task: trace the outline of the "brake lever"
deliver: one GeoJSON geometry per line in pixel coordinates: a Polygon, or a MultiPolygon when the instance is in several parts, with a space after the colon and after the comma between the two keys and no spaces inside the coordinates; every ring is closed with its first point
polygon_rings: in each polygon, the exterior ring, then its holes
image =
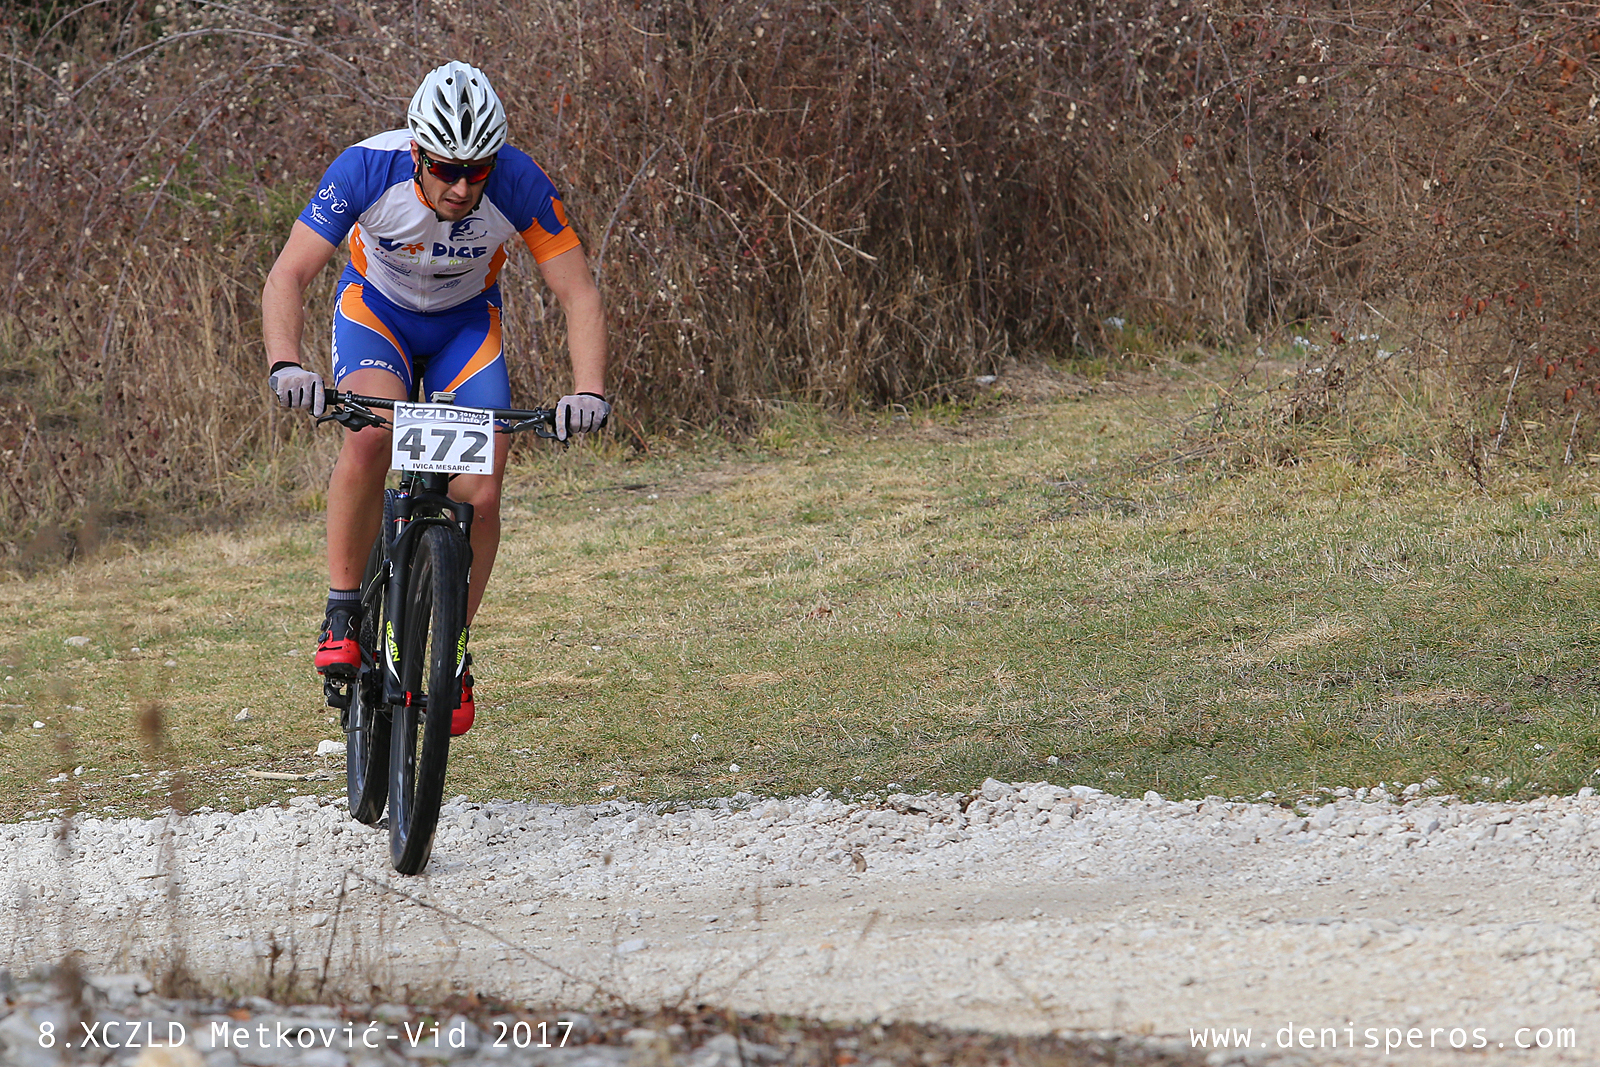
{"type": "Polygon", "coordinates": [[[378,427],[386,424],[387,420],[368,409],[359,405],[350,405],[328,413],[316,419],[317,424],[329,421],[336,421],[355,432],[368,427],[378,427]]]}
{"type": "Polygon", "coordinates": [[[520,432],[531,429],[537,437],[548,440],[557,440],[566,448],[569,442],[559,439],[547,420],[538,419],[528,419],[512,424],[509,428],[512,433],[520,432]]]}

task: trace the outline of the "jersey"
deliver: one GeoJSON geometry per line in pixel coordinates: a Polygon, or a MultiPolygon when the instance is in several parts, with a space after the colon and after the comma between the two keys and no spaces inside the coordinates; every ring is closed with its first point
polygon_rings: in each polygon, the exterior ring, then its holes
{"type": "Polygon", "coordinates": [[[414,181],[410,131],[402,129],[379,134],[345,150],[332,162],[299,219],[336,246],[348,236],[351,256],[340,283],[361,281],[401,308],[422,312],[444,311],[484,294],[498,306],[497,277],[506,257],[505,244],[519,235],[540,264],[581,244],[568,224],[561,198],[547,174],[525,153],[508,145],[501,148],[474,213],[457,222],[439,221],[414,181]]]}

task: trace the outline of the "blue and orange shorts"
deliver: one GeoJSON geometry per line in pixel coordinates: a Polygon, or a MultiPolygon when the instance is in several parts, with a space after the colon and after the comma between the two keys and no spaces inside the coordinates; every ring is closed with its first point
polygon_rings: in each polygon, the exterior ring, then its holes
{"type": "Polygon", "coordinates": [[[502,345],[501,310],[488,294],[441,312],[418,312],[398,306],[375,289],[357,282],[346,282],[338,288],[333,325],[333,373],[336,384],[353,371],[380,368],[398,377],[410,396],[420,369],[423,384],[417,399],[429,400],[435,392],[454,391],[457,404],[485,408],[510,406],[509,378],[502,345]]]}

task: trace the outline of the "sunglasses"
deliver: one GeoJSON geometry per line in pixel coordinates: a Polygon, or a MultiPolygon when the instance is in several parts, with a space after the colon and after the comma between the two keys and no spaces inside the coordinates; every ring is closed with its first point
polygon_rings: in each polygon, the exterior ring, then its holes
{"type": "Polygon", "coordinates": [[[496,161],[493,157],[486,163],[464,164],[434,161],[423,151],[421,157],[422,163],[430,174],[449,185],[454,185],[464,177],[469,184],[477,184],[486,180],[496,165],[496,161]]]}

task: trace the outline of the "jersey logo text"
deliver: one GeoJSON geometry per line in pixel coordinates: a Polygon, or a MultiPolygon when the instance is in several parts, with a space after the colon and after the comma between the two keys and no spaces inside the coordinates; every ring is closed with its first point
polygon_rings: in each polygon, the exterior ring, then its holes
{"type": "Polygon", "coordinates": [[[426,247],[425,243],[406,243],[380,238],[377,243],[383,250],[392,252],[400,251],[408,255],[415,256],[422,252],[426,247]]]}

